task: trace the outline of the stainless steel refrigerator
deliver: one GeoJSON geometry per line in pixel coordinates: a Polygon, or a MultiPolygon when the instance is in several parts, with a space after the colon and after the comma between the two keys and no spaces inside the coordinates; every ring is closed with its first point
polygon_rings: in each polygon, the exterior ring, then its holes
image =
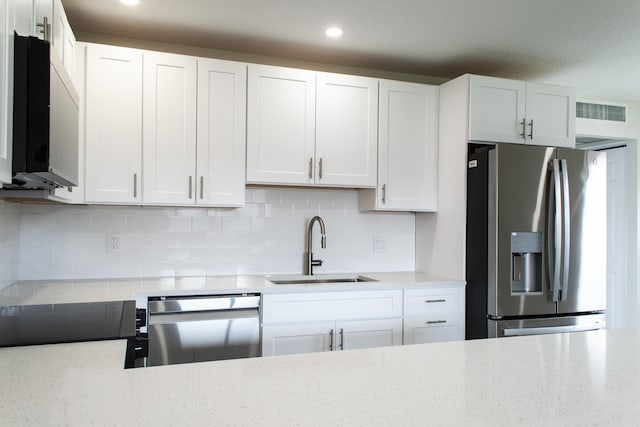
{"type": "Polygon", "coordinates": [[[606,288],[606,153],[600,152],[506,144],[491,146],[469,145],[467,188],[467,244],[466,333],[467,339],[590,330],[605,328],[606,288]]]}

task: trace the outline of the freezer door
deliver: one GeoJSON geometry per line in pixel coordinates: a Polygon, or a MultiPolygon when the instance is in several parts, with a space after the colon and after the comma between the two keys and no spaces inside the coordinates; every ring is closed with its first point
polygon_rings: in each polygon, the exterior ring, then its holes
{"type": "Polygon", "coordinates": [[[489,266],[488,283],[488,314],[493,317],[556,314],[556,304],[550,296],[547,272],[547,248],[545,232],[548,165],[555,155],[555,148],[538,147],[507,144],[497,144],[495,149],[489,155],[489,187],[488,262],[489,266]]]}
{"type": "Polygon", "coordinates": [[[604,314],[593,314],[587,315],[531,319],[505,320],[498,321],[488,320],[489,338],[514,336],[535,335],[572,332],[581,332],[606,328],[606,319],[604,314]]]}
{"type": "Polygon", "coordinates": [[[570,213],[570,231],[569,244],[566,248],[568,257],[568,281],[561,283],[558,313],[569,313],[602,310],[606,309],[606,245],[606,210],[607,164],[605,152],[559,149],[557,155],[558,159],[566,161],[568,176],[568,185],[570,213]]]}

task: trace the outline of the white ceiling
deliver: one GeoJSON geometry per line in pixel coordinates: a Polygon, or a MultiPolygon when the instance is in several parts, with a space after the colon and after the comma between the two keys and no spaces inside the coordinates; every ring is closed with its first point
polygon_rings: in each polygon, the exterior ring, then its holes
{"type": "Polygon", "coordinates": [[[615,99],[640,99],[640,0],[295,0],[142,0],[136,8],[123,5],[117,0],[62,0],[72,26],[77,33],[108,35],[317,62],[449,78],[468,72],[544,82],[576,87],[579,95],[615,99]],[[338,40],[329,40],[324,35],[324,29],[333,23],[344,27],[344,36],[338,40]]]}

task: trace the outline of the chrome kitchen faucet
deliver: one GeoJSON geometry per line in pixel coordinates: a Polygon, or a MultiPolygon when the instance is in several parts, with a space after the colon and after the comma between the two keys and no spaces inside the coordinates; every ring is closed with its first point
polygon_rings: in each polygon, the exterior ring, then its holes
{"type": "Polygon", "coordinates": [[[321,233],[321,247],[326,249],[326,240],[325,227],[324,222],[320,216],[314,216],[310,221],[308,225],[307,234],[307,243],[305,257],[305,275],[313,275],[313,266],[322,266],[323,261],[319,259],[313,259],[312,246],[312,233],[315,222],[319,222],[321,233]]]}

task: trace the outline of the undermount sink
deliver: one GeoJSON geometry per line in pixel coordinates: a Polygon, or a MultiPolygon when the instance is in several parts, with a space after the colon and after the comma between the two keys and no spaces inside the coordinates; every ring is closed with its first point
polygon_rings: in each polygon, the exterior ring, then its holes
{"type": "Polygon", "coordinates": [[[376,280],[365,276],[354,274],[340,275],[326,274],[324,275],[293,275],[271,276],[266,276],[265,279],[274,284],[321,284],[344,283],[375,282],[376,280]]]}

